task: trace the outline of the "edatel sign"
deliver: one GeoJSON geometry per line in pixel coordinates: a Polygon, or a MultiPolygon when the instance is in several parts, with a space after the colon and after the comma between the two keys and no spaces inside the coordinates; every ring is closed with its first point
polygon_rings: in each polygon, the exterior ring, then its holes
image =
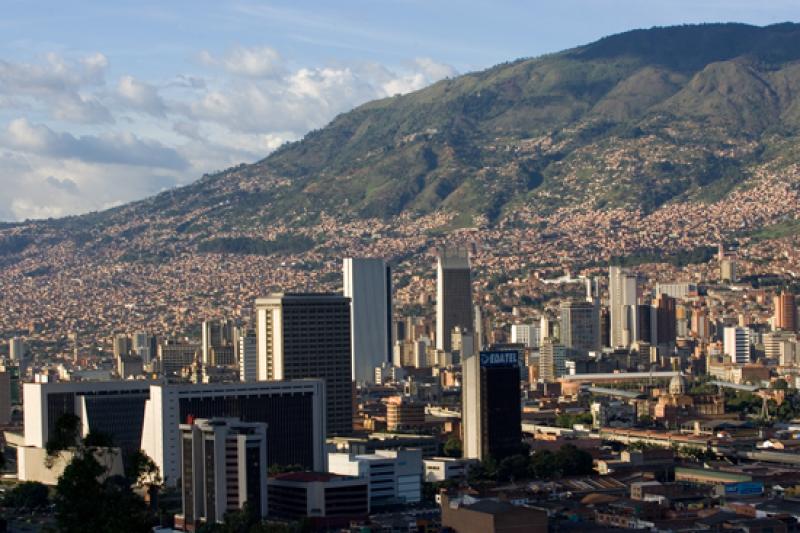
{"type": "Polygon", "coordinates": [[[480,351],[480,367],[505,367],[518,366],[518,351],[480,351]]]}

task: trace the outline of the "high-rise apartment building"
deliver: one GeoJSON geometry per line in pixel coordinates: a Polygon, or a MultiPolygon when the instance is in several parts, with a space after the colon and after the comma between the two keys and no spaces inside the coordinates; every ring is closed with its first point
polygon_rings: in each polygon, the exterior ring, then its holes
{"type": "Polygon", "coordinates": [[[773,298],[774,306],[773,328],[788,331],[797,331],[797,308],[794,293],[785,291],[773,298]]]}
{"type": "Polygon", "coordinates": [[[374,379],[374,369],[390,359],[391,349],[392,300],[391,293],[391,271],[382,258],[345,258],[343,265],[343,291],[345,297],[350,298],[351,312],[352,372],[352,381],[372,383],[374,379]]]}
{"type": "Polygon", "coordinates": [[[21,361],[25,358],[26,352],[26,348],[25,343],[23,339],[19,337],[13,337],[9,342],[9,357],[11,361],[21,361]]]}
{"type": "Polygon", "coordinates": [[[596,351],[600,348],[599,319],[598,308],[594,303],[586,301],[563,301],[560,306],[560,342],[571,354],[585,356],[591,351],[596,351]]]}
{"type": "Polygon", "coordinates": [[[629,346],[634,339],[631,333],[630,306],[635,306],[637,302],[637,293],[638,287],[637,276],[628,272],[619,266],[609,266],[609,301],[610,323],[610,344],[612,348],[629,346]]]}
{"type": "Polygon", "coordinates": [[[350,313],[350,299],[336,294],[282,293],[256,299],[255,303],[257,318],[258,380],[275,380],[319,378],[324,380],[327,412],[327,430],[330,435],[345,435],[352,432],[353,403],[353,392],[351,362],[350,313]]]}
{"type": "Polygon", "coordinates": [[[731,357],[732,362],[739,364],[745,364],[750,362],[750,329],[742,327],[726,327],[724,330],[724,353],[731,357]]]}
{"type": "Polygon", "coordinates": [[[471,330],[473,326],[473,310],[470,265],[468,251],[462,248],[444,248],[439,251],[437,271],[437,304],[436,327],[436,348],[440,350],[451,351],[451,336],[453,329],[457,326],[471,330]]]}
{"type": "Polygon", "coordinates": [[[549,337],[540,347],[539,354],[539,378],[546,383],[552,383],[562,376],[566,374],[566,367],[567,351],[566,347],[555,340],[549,337]]]}
{"type": "Polygon", "coordinates": [[[527,348],[534,348],[539,346],[540,342],[540,330],[539,325],[527,324],[513,324],[511,327],[511,344],[522,344],[527,348]]]}
{"type": "Polygon", "coordinates": [[[483,460],[489,457],[499,459],[519,452],[521,440],[521,410],[519,352],[512,350],[483,351],[466,358],[462,364],[462,422],[464,457],[483,460]]]}
{"type": "Polygon", "coordinates": [[[731,257],[726,257],[720,261],[720,279],[725,282],[736,283],[738,280],[737,263],[735,258],[731,257]]]}
{"type": "Polygon", "coordinates": [[[203,365],[210,366],[229,366],[235,364],[236,347],[235,345],[238,340],[238,332],[232,321],[228,320],[205,320],[201,326],[201,339],[202,361],[203,365]]]}
{"type": "Polygon", "coordinates": [[[239,337],[239,377],[241,382],[252,382],[258,380],[258,361],[257,338],[255,330],[247,330],[239,337]]]}
{"type": "Polygon", "coordinates": [[[267,493],[267,471],[269,466],[267,456],[267,425],[263,423],[244,423],[234,418],[215,418],[211,419],[195,419],[189,423],[180,425],[181,439],[181,456],[182,514],[176,517],[176,523],[189,531],[204,523],[211,524],[223,521],[225,513],[242,509],[246,502],[254,514],[265,519],[267,515],[268,504],[267,493]]]}
{"type": "Polygon", "coordinates": [[[131,353],[132,349],[132,343],[130,337],[126,334],[116,334],[113,338],[113,354],[115,359],[119,360],[124,357],[127,357],[131,353]]]}

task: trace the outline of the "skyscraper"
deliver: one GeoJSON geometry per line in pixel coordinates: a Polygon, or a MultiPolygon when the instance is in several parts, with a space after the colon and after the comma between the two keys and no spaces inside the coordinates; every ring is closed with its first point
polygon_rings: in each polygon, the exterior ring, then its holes
{"type": "Polygon", "coordinates": [[[671,344],[675,342],[677,334],[676,331],[676,299],[662,293],[657,296],[653,304],[653,311],[655,315],[656,326],[653,332],[652,344],[671,344]]]}
{"type": "Polygon", "coordinates": [[[473,324],[472,309],[472,292],[469,256],[467,250],[462,248],[444,248],[439,250],[437,272],[437,300],[436,345],[437,350],[451,351],[451,336],[453,329],[457,326],[467,329],[472,329],[473,324]]]}
{"type": "Polygon", "coordinates": [[[560,306],[561,317],[560,336],[561,342],[572,354],[586,356],[591,351],[598,351],[600,343],[598,307],[593,303],[586,301],[563,301],[560,306]]]}
{"type": "Polygon", "coordinates": [[[351,304],[352,381],[373,383],[375,368],[390,360],[391,348],[392,299],[391,294],[391,271],[382,258],[345,258],[343,266],[343,280],[344,296],[350,298],[351,304]]]}
{"type": "Polygon", "coordinates": [[[239,339],[239,357],[240,381],[245,382],[251,382],[258,380],[258,361],[257,338],[254,330],[245,330],[239,339]]]}
{"type": "Polygon", "coordinates": [[[246,502],[257,517],[267,517],[267,425],[263,423],[243,423],[235,418],[216,418],[212,419],[196,419],[180,426],[181,436],[181,469],[183,513],[175,518],[182,527],[194,528],[203,523],[222,522],[225,514],[242,508],[246,502]]]}
{"type": "Polygon", "coordinates": [[[543,381],[547,383],[555,382],[557,379],[566,374],[566,347],[549,337],[540,347],[539,360],[539,378],[543,381]]]}
{"type": "Polygon", "coordinates": [[[327,420],[328,435],[344,435],[352,432],[353,395],[351,361],[350,314],[350,298],[332,294],[290,293],[278,293],[265,298],[258,298],[255,303],[257,318],[258,380],[271,380],[321,378],[325,381],[327,420]]]}
{"type": "Polygon", "coordinates": [[[498,460],[519,452],[521,441],[521,415],[519,351],[483,351],[465,358],[462,365],[462,420],[464,451],[464,458],[483,459],[493,457],[498,460]]]}
{"type": "Polygon", "coordinates": [[[511,343],[518,344],[522,344],[527,348],[534,348],[539,346],[540,342],[540,329],[539,325],[527,324],[513,324],[511,327],[511,343]]]}
{"type": "Polygon", "coordinates": [[[609,300],[610,322],[610,344],[612,348],[621,347],[627,347],[633,340],[630,329],[630,306],[635,306],[637,302],[637,276],[617,266],[609,266],[609,300]]]}
{"type": "Polygon", "coordinates": [[[26,352],[26,348],[25,343],[23,339],[19,337],[13,337],[9,342],[9,356],[10,360],[15,361],[21,361],[25,358],[26,352]]]}
{"type": "Polygon", "coordinates": [[[731,357],[732,362],[739,364],[745,364],[750,362],[750,329],[741,327],[726,327],[724,330],[724,353],[731,357]]]}
{"type": "Polygon", "coordinates": [[[785,291],[780,294],[775,296],[773,300],[774,304],[774,312],[773,325],[774,329],[780,329],[788,331],[797,331],[797,308],[794,294],[785,291]]]}

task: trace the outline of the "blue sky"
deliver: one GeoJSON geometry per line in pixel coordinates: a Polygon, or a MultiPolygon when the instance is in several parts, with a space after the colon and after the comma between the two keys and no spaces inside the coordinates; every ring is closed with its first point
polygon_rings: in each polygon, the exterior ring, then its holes
{"type": "Polygon", "coordinates": [[[368,100],[420,88],[439,79],[513,59],[556,51],[628,29],[693,22],[738,21],[762,25],[800,18],[800,6],[789,0],[572,0],[515,2],[503,0],[454,2],[426,0],[308,2],[102,1],[40,2],[28,0],[4,0],[0,28],[0,221],[57,216],[106,208],[189,182],[208,172],[259,159],[284,142],[299,138],[308,130],[322,126],[339,113],[368,100]]]}

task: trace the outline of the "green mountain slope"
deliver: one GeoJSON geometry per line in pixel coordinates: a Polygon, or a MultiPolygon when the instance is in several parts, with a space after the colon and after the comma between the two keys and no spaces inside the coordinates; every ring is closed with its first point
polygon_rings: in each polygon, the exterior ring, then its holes
{"type": "Polygon", "coordinates": [[[622,207],[649,211],[674,200],[715,200],[750,182],[755,169],[778,160],[784,165],[795,161],[794,146],[800,126],[800,25],[788,23],[764,27],[735,24],[713,24],[638,30],[611,36],[581,47],[538,58],[519,60],[439,82],[418,92],[370,102],[335,118],[329,125],[283,147],[261,161],[207,176],[192,185],[102,213],[49,222],[52,231],[65,231],[73,238],[100,248],[103,228],[122,225],[133,218],[144,221],[130,236],[148,232],[155,240],[195,244],[222,234],[246,233],[280,222],[296,228],[325,215],[350,219],[363,217],[388,219],[403,213],[424,214],[443,210],[454,214],[458,225],[485,218],[493,223],[522,206],[544,214],[565,206],[583,205],[599,209],[622,207]]]}

